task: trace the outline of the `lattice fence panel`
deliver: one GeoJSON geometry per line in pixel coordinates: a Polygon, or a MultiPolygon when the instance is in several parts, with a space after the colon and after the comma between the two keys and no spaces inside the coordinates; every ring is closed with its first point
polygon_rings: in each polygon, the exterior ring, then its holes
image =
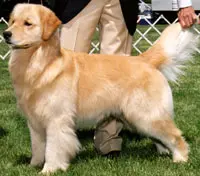
{"type": "MultiPolygon", "coordinates": [[[[162,27],[165,25],[158,25],[159,21],[161,20],[165,21],[168,25],[171,24],[164,15],[160,15],[152,24],[149,19],[145,18],[141,19],[144,20],[148,25],[147,29],[145,31],[141,31],[140,27],[139,26],[136,30],[136,33],[138,33],[140,37],[133,43],[133,48],[139,53],[143,52],[142,51],[138,46],[141,41],[144,40],[148,43],[149,47],[153,45],[153,44],[160,36],[162,32],[161,30],[165,29],[162,27]],[[154,35],[157,34],[157,39],[153,41],[151,40],[155,37],[152,36],[154,35]],[[148,34],[151,33],[151,34],[148,38],[148,34]],[[150,31],[154,30],[153,31],[153,32],[150,31]]],[[[193,30],[198,34],[197,37],[198,38],[200,38],[200,26],[195,25],[194,27],[193,25],[193,30]]],[[[199,48],[195,48],[195,49],[200,55],[200,50],[199,48]]],[[[172,23],[175,23],[179,20],[177,19],[172,23]]],[[[198,14],[198,17],[200,17],[200,14],[198,14]]]]}
{"type": "Polygon", "coordinates": [[[0,19],[0,59],[5,60],[10,53],[10,51],[9,47],[5,44],[2,34],[3,30],[5,30],[8,24],[6,20],[2,17],[0,19]]]}

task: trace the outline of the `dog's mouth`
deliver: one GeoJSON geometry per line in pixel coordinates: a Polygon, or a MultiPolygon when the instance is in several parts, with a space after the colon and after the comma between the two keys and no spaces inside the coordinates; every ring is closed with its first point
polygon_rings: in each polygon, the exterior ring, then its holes
{"type": "Polygon", "coordinates": [[[26,49],[32,46],[32,44],[23,44],[21,45],[15,44],[12,42],[10,41],[12,40],[5,40],[6,43],[12,47],[12,49],[26,49]]]}
{"type": "Polygon", "coordinates": [[[29,48],[37,45],[40,44],[40,41],[36,42],[33,42],[28,44],[24,43],[26,44],[19,44],[16,42],[11,41],[13,40],[8,39],[4,41],[13,49],[28,49],[29,48]]]}
{"type": "Polygon", "coordinates": [[[11,43],[10,45],[12,48],[13,49],[26,49],[31,47],[32,45],[31,44],[17,45],[11,43]]]}

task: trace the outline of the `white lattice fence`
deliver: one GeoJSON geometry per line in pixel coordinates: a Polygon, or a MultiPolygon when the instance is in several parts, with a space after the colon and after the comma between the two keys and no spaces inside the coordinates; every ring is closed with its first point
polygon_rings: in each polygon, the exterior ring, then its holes
{"type": "MultiPolygon", "coordinates": [[[[152,23],[149,19],[148,19],[144,17],[140,20],[146,20],[144,21],[148,24],[146,25],[138,25],[136,32],[134,36],[134,42],[132,46],[137,53],[141,53],[142,52],[152,45],[158,39],[161,34],[162,30],[168,25],[160,25],[158,24],[160,20],[164,20],[167,24],[171,24],[170,23],[165,16],[161,15],[152,23]]],[[[10,51],[8,47],[4,42],[2,35],[2,30],[4,29],[0,28],[0,59],[5,60],[10,53],[10,51]]],[[[100,44],[98,40],[91,42],[91,48],[90,53],[99,52],[99,48],[100,44]]],[[[8,24],[6,20],[2,17],[1,19],[0,17],[0,25],[4,26],[5,29],[7,25],[8,24]]],[[[198,34],[198,38],[200,38],[200,27],[194,27],[195,32],[198,34]]],[[[195,48],[198,53],[200,54],[200,50],[199,48],[195,48]]],[[[174,22],[175,23],[177,20],[174,21],[174,22]]],[[[98,33],[98,29],[97,27],[97,31],[98,33]]]]}
{"type": "MultiPolygon", "coordinates": [[[[162,32],[162,30],[161,32],[157,26],[157,23],[161,20],[165,21],[168,25],[171,24],[164,15],[160,15],[152,24],[151,21],[149,19],[145,18],[142,19],[145,20],[146,23],[148,23],[148,27],[145,32],[141,32],[139,26],[136,30],[136,34],[137,32],[140,36],[133,44],[133,48],[139,53],[143,52],[137,47],[137,46],[142,39],[146,41],[149,45],[149,47],[153,45],[153,44],[156,40],[153,42],[147,37],[148,33],[153,29],[156,34],[157,32],[158,37],[156,38],[158,39],[162,32]]],[[[200,38],[200,27],[197,27],[197,25],[193,27],[194,32],[196,32],[198,34],[197,37],[200,38]]],[[[200,55],[200,50],[199,48],[195,48],[195,49],[200,55]]],[[[175,23],[179,20],[177,19],[172,23],[175,23]]],[[[200,17],[200,14],[198,14],[198,17],[200,17]]]]}
{"type": "MultiPolygon", "coordinates": [[[[6,58],[10,53],[10,51],[8,47],[7,48],[2,45],[5,45],[4,40],[2,34],[1,36],[2,31],[0,31],[0,59],[5,60],[3,59],[7,59],[6,58]],[[2,49],[5,48],[7,49],[2,49]]],[[[0,24],[5,24],[7,27],[8,24],[6,20],[2,17],[0,19],[0,24]]]]}

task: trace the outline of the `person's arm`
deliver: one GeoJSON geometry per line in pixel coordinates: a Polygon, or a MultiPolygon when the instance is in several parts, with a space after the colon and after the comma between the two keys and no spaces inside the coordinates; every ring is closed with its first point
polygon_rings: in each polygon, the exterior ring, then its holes
{"type": "Polygon", "coordinates": [[[183,28],[187,28],[193,25],[196,21],[197,15],[196,15],[193,7],[192,6],[192,1],[190,0],[178,0],[178,4],[179,8],[178,17],[180,23],[183,28]]]}

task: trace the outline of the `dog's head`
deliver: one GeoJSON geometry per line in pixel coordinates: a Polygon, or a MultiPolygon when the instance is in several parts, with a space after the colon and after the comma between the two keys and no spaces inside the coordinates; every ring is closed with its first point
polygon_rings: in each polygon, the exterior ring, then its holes
{"type": "Polygon", "coordinates": [[[41,5],[29,4],[17,4],[14,8],[10,16],[8,29],[7,30],[3,32],[4,40],[14,48],[28,48],[39,44],[43,41],[45,41],[49,39],[54,33],[58,27],[61,23],[61,22],[52,11],[45,7],[41,5]]]}

